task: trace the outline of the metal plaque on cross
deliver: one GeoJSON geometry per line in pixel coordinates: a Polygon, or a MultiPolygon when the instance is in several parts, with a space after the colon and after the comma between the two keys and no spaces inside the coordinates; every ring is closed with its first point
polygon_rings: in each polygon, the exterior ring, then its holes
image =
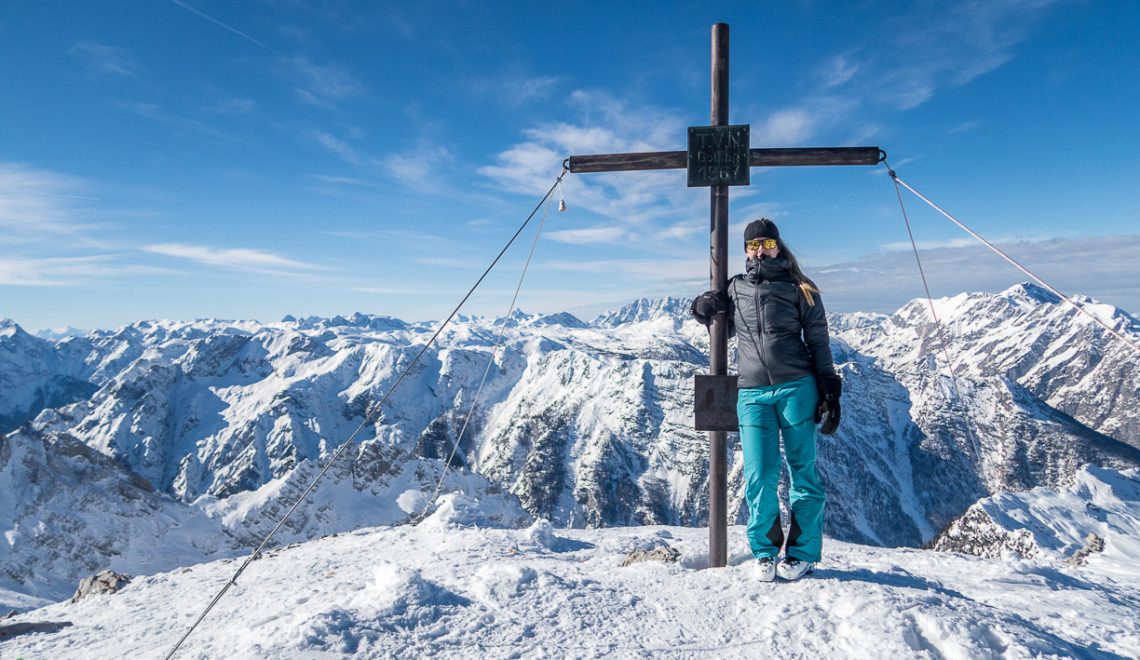
{"type": "Polygon", "coordinates": [[[689,187],[707,187],[719,185],[750,185],[750,134],[749,125],[730,125],[728,126],[692,126],[688,128],[687,170],[689,187]]]}

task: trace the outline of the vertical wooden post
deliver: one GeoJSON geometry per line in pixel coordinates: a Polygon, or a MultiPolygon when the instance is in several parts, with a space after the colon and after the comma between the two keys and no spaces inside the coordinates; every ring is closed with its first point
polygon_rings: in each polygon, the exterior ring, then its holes
{"type": "MultiPolygon", "coordinates": [[[[727,526],[726,431],[709,431],[709,567],[724,567],[727,563],[727,526]]],[[[710,289],[724,291],[727,284],[729,191],[727,185],[711,186],[710,199],[710,289]]],[[[711,75],[711,126],[729,125],[729,25],[719,23],[712,26],[711,75]]],[[[710,375],[727,375],[727,321],[722,314],[714,317],[710,333],[710,375]]]]}

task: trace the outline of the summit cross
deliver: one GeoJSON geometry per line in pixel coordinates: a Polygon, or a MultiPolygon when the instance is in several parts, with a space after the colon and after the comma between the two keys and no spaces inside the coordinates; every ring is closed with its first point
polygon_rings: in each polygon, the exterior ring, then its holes
{"type": "MultiPolygon", "coordinates": [[[[845,165],[877,165],[882,151],[877,147],[749,148],[749,125],[729,126],[729,25],[719,23],[712,26],[711,71],[711,126],[689,127],[689,151],[629,153],[569,156],[566,166],[570,173],[608,172],[688,168],[689,187],[710,187],[710,289],[723,290],[727,287],[729,185],[749,185],[750,167],[845,165]]],[[[702,397],[696,397],[697,429],[709,431],[709,567],[724,567],[727,563],[726,442],[727,432],[737,430],[727,419],[735,420],[734,404],[725,393],[735,391],[735,384],[727,374],[727,320],[719,313],[710,325],[710,363],[705,402],[713,398],[722,415],[710,410],[704,423],[701,419],[702,397]]],[[[699,376],[697,387],[703,387],[699,376]]]]}

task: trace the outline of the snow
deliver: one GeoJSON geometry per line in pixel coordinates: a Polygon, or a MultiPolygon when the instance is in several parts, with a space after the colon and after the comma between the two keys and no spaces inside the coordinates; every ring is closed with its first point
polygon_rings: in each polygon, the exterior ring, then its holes
{"type": "MultiPolygon", "coordinates": [[[[1042,515],[1028,523],[1034,534],[1079,538],[1094,528],[1105,540],[1105,550],[1079,566],[1065,560],[1067,552],[1049,552],[1032,559],[987,559],[931,550],[880,548],[826,540],[823,560],[812,574],[795,583],[755,581],[742,527],[729,527],[729,567],[708,569],[707,532],[702,528],[653,526],[560,531],[541,518],[525,529],[488,528],[492,517],[477,500],[455,491],[444,496],[433,514],[416,526],[374,527],[272,550],[253,563],[181,647],[179,658],[448,657],[763,657],[777,652],[782,657],[932,657],[936,658],[1135,657],[1140,654],[1140,566],[1136,562],[1140,524],[1140,469],[1119,473],[1089,466],[1062,492],[1039,489],[983,502],[995,514],[1006,501],[1005,522],[1031,510],[1042,515]],[[667,546],[680,551],[680,561],[621,564],[631,551],[667,546]]],[[[0,657],[162,657],[233,575],[243,559],[227,559],[136,578],[120,592],[44,606],[0,621],[0,657]]]]}
{"type": "MultiPolygon", "coordinates": [[[[828,541],[825,562],[799,583],[758,583],[752,579],[741,527],[730,528],[731,562],[725,569],[706,569],[706,531],[692,528],[655,527],[552,531],[548,524],[524,530],[483,529],[437,515],[418,526],[372,528],[274,551],[252,564],[178,652],[182,658],[304,658],[350,654],[356,657],[690,657],[762,657],[777,649],[782,657],[1007,657],[1136,656],[1140,651],[1140,625],[1135,618],[1139,571],[1133,566],[1117,580],[1106,580],[1096,568],[1053,567],[1034,563],[986,560],[932,551],[885,549],[828,541]],[[678,564],[649,562],[620,567],[622,559],[634,548],[667,542],[683,554],[678,564]]],[[[121,592],[53,605],[3,621],[0,631],[22,624],[69,624],[0,641],[0,653],[6,657],[159,657],[167,651],[237,568],[233,559],[136,579],[121,592]]]]}

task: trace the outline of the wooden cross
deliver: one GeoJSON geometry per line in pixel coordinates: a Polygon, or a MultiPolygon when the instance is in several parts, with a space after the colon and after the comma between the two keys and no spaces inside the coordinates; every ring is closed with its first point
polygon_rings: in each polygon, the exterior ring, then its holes
{"type": "MultiPolygon", "coordinates": [[[[750,167],[829,165],[874,165],[880,162],[880,148],[874,147],[753,149],[748,146],[748,126],[728,126],[729,92],[728,75],[729,25],[722,23],[712,25],[711,127],[689,127],[689,151],[654,152],[573,156],[567,159],[570,173],[605,172],[689,168],[689,186],[709,186],[711,190],[710,202],[710,289],[724,291],[727,285],[729,185],[749,185],[748,172],[750,167]]],[[[709,567],[723,567],[727,564],[726,447],[727,431],[736,429],[714,424],[709,431],[709,567]]],[[[716,315],[710,327],[710,376],[724,381],[727,371],[727,322],[723,315],[716,315]]]]}

